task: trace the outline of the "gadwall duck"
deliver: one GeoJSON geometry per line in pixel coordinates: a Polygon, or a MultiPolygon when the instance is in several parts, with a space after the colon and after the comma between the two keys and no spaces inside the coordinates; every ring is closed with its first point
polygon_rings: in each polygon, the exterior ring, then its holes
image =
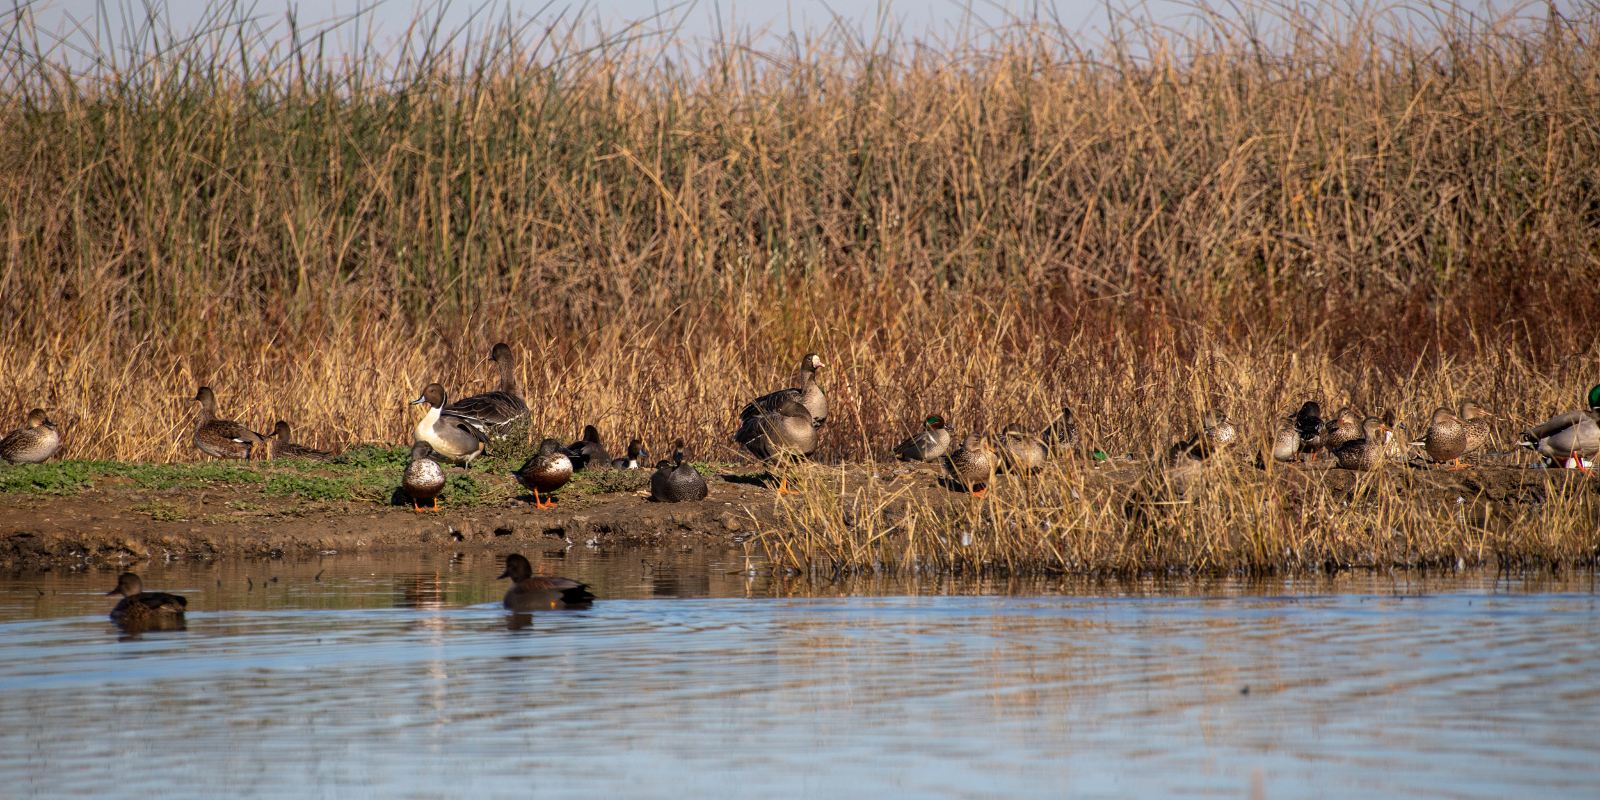
{"type": "Polygon", "coordinates": [[[1003,430],[998,442],[999,465],[1006,473],[1029,474],[1036,472],[1043,467],[1047,457],[1046,449],[1043,443],[1019,424],[1008,424],[1003,430]]]}
{"type": "Polygon", "coordinates": [[[1362,421],[1360,438],[1346,442],[1335,449],[1333,454],[1339,468],[1348,470],[1369,471],[1377,469],[1385,463],[1388,446],[1384,435],[1386,430],[1383,420],[1369,416],[1362,421]]]}
{"type": "Polygon", "coordinates": [[[798,401],[808,412],[814,427],[822,427],[828,415],[828,400],[822,388],[815,380],[816,371],[825,366],[820,356],[815,352],[804,354],[799,367],[800,378],[796,387],[782,389],[760,396],[746,405],[741,411],[740,418],[742,423],[762,414],[775,411],[783,399],[798,401]]]}
{"type": "Polygon", "coordinates": [[[556,505],[553,494],[569,481],[574,470],[572,461],[558,440],[546,437],[541,443],[537,452],[532,456],[513,474],[521,485],[533,492],[535,508],[549,508],[556,505]]]}
{"type": "Polygon", "coordinates": [[[708,496],[708,488],[706,480],[685,459],[682,439],[675,442],[672,460],[660,462],[651,477],[650,486],[651,498],[659,502],[667,502],[671,503],[702,500],[708,496]]]}
{"type": "Polygon", "coordinates": [[[591,466],[602,467],[610,465],[610,456],[601,441],[597,428],[593,425],[584,425],[580,439],[566,446],[564,451],[571,461],[574,471],[581,471],[591,466]]]}
{"type": "MultiPolygon", "coordinates": [[[[265,442],[264,436],[235,421],[218,419],[216,415],[216,400],[213,392],[208,386],[200,386],[194,400],[201,405],[192,442],[202,453],[218,458],[249,460],[265,442]]],[[[266,448],[261,447],[259,455],[266,455],[266,448]]]]}
{"type": "Polygon", "coordinates": [[[504,570],[499,578],[512,580],[513,584],[504,596],[503,605],[508,610],[519,612],[542,610],[588,608],[595,598],[586,584],[561,577],[549,576],[536,576],[528,559],[520,554],[507,555],[504,570]]]}
{"type": "Polygon", "coordinates": [[[980,498],[986,493],[996,471],[997,459],[989,444],[983,436],[969,434],[962,441],[944,460],[944,465],[952,483],[980,498]]]}
{"type": "Polygon", "coordinates": [[[1553,463],[1567,468],[1588,469],[1584,464],[1585,459],[1593,460],[1600,455],[1600,384],[1590,389],[1586,399],[1588,410],[1567,412],[1556,416],[1535,427],[1523,431],[1519,445],[1534,450],[1553,463]]]}
{"type": "Polygon", "coordinates": [[[60,448],[60,438],[57,428],[42,409],[35,408],[28,412],[25,425],[0,438],[0,462],[15,464],[41,463],[49,458],[60,448]]]}
{"type": "Polygon", "coordinates": [[[1060,415],[1040,433],[1040,438],[1049,455],[1057,455],[1071,452],[1077,449],[1080,443],[1078,427],[1072,411],[1070,407],[1062,406],[1060,415]]]}
{"type": "Polygon", "coordinates": [[[136,626],[167,619],[181,618],[186,610],[186,599],[182,596],[158,592],[143,592],[141,578],[133,572],[124,572],[119,577],[115,588],[105,594],[109,596],[121,595],[123,599],[110,611],[110,620],[125,625],[136,626]]]}
{"type": "Polygon", "coordinates": [[[438,511],[437,498],[446,485],[446,477],[443,469],[437,461],[439,457],[427,442],[418,441],[413,444],[410,454],[410,459],[403,474],[401,487],[403,492],[412,499],[414,511],[420,512],[424,510],[419,504],[422,499],[431,502],[427,510],[438,511]]]}
{"type": "Polygon", "coordinates": [[[497,366],[500,376],[499,389],[459,399],[444,408],[445,412],[467,420],[487,436],[499,438],[505,437],[518,426],[526,423],[529,413],[528,405],[520,395],[515,375],[515,366],[511,348],[503,341],[492,346],[488,360],[497,366]]]}
{"type": "Polygon", "coordinates": [[[1412,442],[1412,446],[1419,446],[1423,448],[1429,460],[1435,463],[1450,462],[1452,470],[1463,466],[1460,459],[1466,449],[1467,443],[1466,429],[1459,418],[1447,408],[1441,407],[1433,411],[1422,439],[1412,442]]]}
{"type": "Polygon", "coordinates": [[[285,458],[290,459],[303,459],[319,461],[325,461],[333,455],[330,451],[321,450],[293,443],[290,425],[286,421],[280,420],[275,423],[274,432],[270,441],[270,454],[273,459],[285,458]]]}
{"type": "Polygon", "coordinates": [[[447,394],[439,383],[429,383],[418,398],[412,401],[411,405],[424,404],[429,410],[417,423],[414,429],[414,441],[426,442],[439,456],[466,466],[485,452],[489,437],[476,421],[446,410],[447,394]]]}
{"type": "Polygon", "coordinates": [[[1466,447],[1463,454],[1474,454],[1483,450],[1488,444],[1492,434],[1492,426],[1496,416],[1487,410],[1471,402],[1462,402],[1458,416],[1466,432],[1466,447]]]}
{"type": "Polygon", "coordinates": [[[626,456],[611,460],[611,466],[616,469],[623,470],[634,470],[642,468],[648,453],[639,438],[634,438],[629,441],[626,456]]]}
{"type": "Polygon", "coordinates": [[[1339,411],[1333,421],[1327,425],[1321,445],[1330,452],[1337,450],[1342,445],[1362,438],[1362,423],[1364,418],[1355,410],[1349,407],[1343,407],[1339,411]]]}
{"type": "Polygon", "coordinates": [[[952,442],[952,436],[942,416],[935,414],[927,417],[924,421],[924,430],[910,437],[894,447],[893,452],[897,460],[926,462],[936,460],[948,453],[952,442]]]}

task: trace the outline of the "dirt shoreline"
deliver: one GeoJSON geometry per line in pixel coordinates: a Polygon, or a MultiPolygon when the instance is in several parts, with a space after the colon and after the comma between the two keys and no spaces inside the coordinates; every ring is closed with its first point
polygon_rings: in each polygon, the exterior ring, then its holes
{"type": "MultiPolygon", "coordinates": [[[[266,503],[253,488],[234,486],[153,490],[98,486],[70,496],[0,494],[0,568],[21,569],[66,564],[131,564],[148,560],[297,558],[331,553],[418,551],[511,550],[555,543],[606,548],[652,548],[686,543],[749,546],[758,533],[784,524],[780,502],[771,488],[747,476],[729,474],[710,478],[711,497],[699,503],[667,504],[651,502],[639,490],[568,495],[556,509],[539,510],[522,501],[458,507],[445,503],[437,513],[416,513],[408,507],[356,502],[311,502],[289,497],[266,503]]],[[[1484,502],[1505,506],[1540,502],[1554,484],[1578,481],[1600,494],[1600,480],[1577,473],[1525,469],[1514,465],[1487,465],[1465,470],[1405,469],[1406,493],[1417,502],[1484,502]]],[[[925,465],[882,464],[823,467],[842,478],[843,492],[868,481],[902,481],[912,490],[910,496],[954,507],[974,501],[943,486],[937,470],[925,465]]],[[[1272,479],[1303,488],[1319,484],[1334,492],[1351,491],[1356,474],[1314,466],[1275,469],[1272,479]]],[[[1092,482],[1112,495],[1131,492],[1145,468],[1129,464],[1094,468],[1092,482]]]]}

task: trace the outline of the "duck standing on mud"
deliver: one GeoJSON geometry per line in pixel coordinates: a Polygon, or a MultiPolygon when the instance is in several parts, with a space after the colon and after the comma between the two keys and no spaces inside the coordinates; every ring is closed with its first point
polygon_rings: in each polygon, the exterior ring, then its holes
{"type": "Polygon", "coordinates": [[[558,440],[545,437],[536,453],[528,459],[513,475],[523,486],[533,492],[534,506],[541,509],[554,507],[556,503],[553,494],[570,480],[574,470],[572,461],[558,440]]]}
{"type": "Polygon", "coordinates": [[[775,411],[784,400],[794,400],[806,409],[815,428],[819,428],[826,422],[829,408],[827,396],[815,379],[816,372],[825,366],[819,354],[812,352],[804,355],[799,368],[799,379],[797,386],[778,390],[758,397],[748,403],[740,412],[741,424],[761,414],[775,411]]]}

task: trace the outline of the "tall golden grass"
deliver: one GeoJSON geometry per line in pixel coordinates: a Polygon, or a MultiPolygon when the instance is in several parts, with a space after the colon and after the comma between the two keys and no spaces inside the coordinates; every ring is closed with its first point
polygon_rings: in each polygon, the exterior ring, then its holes
{"type": "Polygon", "coordinates": [[[492,382],[481,360],[496,339],[516,345],[536,431],[570,437],[591,421],[616,442],[640,433],[659,448],[681,436],[700,457],[724,457],[740,400],[782,384],[806,349],[823,353],[833,410],[818,457],[824,461],[880,455],[929,411],[946,414],[961,431],[1044,420],[1066,401],[1108,451],[1146,451],[1187,429],[1202,406],[1220,406],[1249,427],[1308,396],[1421,415],[1468,396],[1519,424],[1571,406],[1600,370],[1600,56],[1596,10],[1542,23],[1454,15],[1417,5],[1405,30],[1356,16],[1332,25],[1267,6],[1275,41],[1264,44],[1251,20],[1212,15],[1181,31],[1126,26],[1096,50],[1038,19],[934,43],[830,31],[769,52],[736,40],[701,50],[623,34],[596,44],[566,26],[541,32],[507,25],[405,54],[318,58],[314,36],[263,40],[226,18],[192,38],[110,44],[91,68],[48,47],[14,10],[0,98],[0,407],[8,418],[44,405],[63,427],[67,457],[186,461],[195,385],[214,386],[224,414],[263,428],[283,417],[309,442],[407,441],[418,388],[439,379],[457,396],[492,382]]]}

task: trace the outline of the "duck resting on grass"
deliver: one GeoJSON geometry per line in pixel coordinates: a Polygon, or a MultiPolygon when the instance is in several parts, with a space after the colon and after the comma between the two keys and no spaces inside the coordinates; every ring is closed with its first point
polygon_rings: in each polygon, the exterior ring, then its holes
{"type": "Polygon", "coordinates": [[[585,425],[579,440],[566,446],[564,451],[570,460],[574,471],[581,471],[590,467],[602,467],[609,466],[611,460],[609,454],[601,441],[597,428],[593,425],[585,425]]]}
{"type": "Polygon", "coordinates": [[[485,452],[488,438],[480,422],[447,410],[447,395],[441,384],[429,383],[418,398],[412,401],[411,405],[424,404],[428,410],[414,428],[414,441],[425,442],[441,457],[470,467],[472,461],[485,452]]]}
{"type": "Polygon", "coordinates": [[[510,611],[523,612],[542,610],[576,609],[589,607],[595,598],[586,584],[557,576],[536,576],[528,559],[520,554],[512,554],[506,557],[504,570],[499,579],[512,579],[513,583],[503,598],[503,606],[510,611]]]}
{"type": "Polygon", "coordinates": [[[527,420],[529,409],[520,394],[515,375],[514,357],[508,344],[501,342],[494,345],[487,360],[497,365],[500,376],[499,389],[459,399],[445,408],[444,411],[469,421],[487,437],[504,438],[527,420]]]}
{"type": "Polygon", "coordinates": [[[704,478],[685,458],[682,439],[674,443],[674,450],[672,460],[660,462],[651,477],[650,486],[651,498],[659,502],[668,502],[672,503],[702,500],[708,496],[708,487],[704,478]]]}
{"type": "Polygon", "coordinates": [[[937,460],[949,452],[952,440],[952,436],[942,416],[934,414],[924,418],[924,430],[906,439],[894,447],[893,452],[897,460],[927,462],[937,460]]]}
{"type": "Polygon", "coordinates": [[[641,468],[648,456],[640,438],[634,438],[629,441],[626,456],[612,460],[611,465],[614,469],[623,470],[636,470],[641,468]]]}
{"type": "Polygon", "coordinates": [[[552,494],[569,482],[574,470],[573,463],[558,440],[551,438],[544,438],[537,452],[532,456],[513,474],[520,484],[532,492],[535,507],[542,509],[555,507],[556,501],[552,494]]]}
{"type": "Polygon", "coordinates": [[[1519,446],[1533,450],[1553,463],[1566,468],[1573,468],[1588,472],[1589,468],[1583,465],[1586,459],[1593,460],[1600,454],[1600,383],[1589,390],[1585,400],[1587,410],[1566,412],[1522,432],[1519,446]]]}
{"type": "Polygon", "coordinates": [[[43,463],[58,450],[61,441],[57,428],[42,409],[34,408],[28,412],[25,425],[0,438],[0,462],[15,464],[43,463]]]}
{"type": "Polygon", "coordinates": [[[944,464],[951,482],[977,498],[985,495],[994,478],[997,464],[996,456],[984,436],[969,434],[945,459],[944,464]]]}
{"type": "Polygon", "coordinates": [[[278,420],[275,425],[274,432],[270,441],[270,454],[273,459],[285,458],[290,459],[302,459],[320,461],[327,461],[333,454],[329,451],[321,450],[293,443],[290,424],[283,420],[278,420]]]}
{"type": "Polygon", "coordinates": [[[201,452],[216,458],[248,460],[253,454],[266,455],[265,437],[236,421],[219,419],[216,415],[216,400],[213,391],[207,386],[200,386],[194,399],[201,406],[192,442],[201,452]]]}

